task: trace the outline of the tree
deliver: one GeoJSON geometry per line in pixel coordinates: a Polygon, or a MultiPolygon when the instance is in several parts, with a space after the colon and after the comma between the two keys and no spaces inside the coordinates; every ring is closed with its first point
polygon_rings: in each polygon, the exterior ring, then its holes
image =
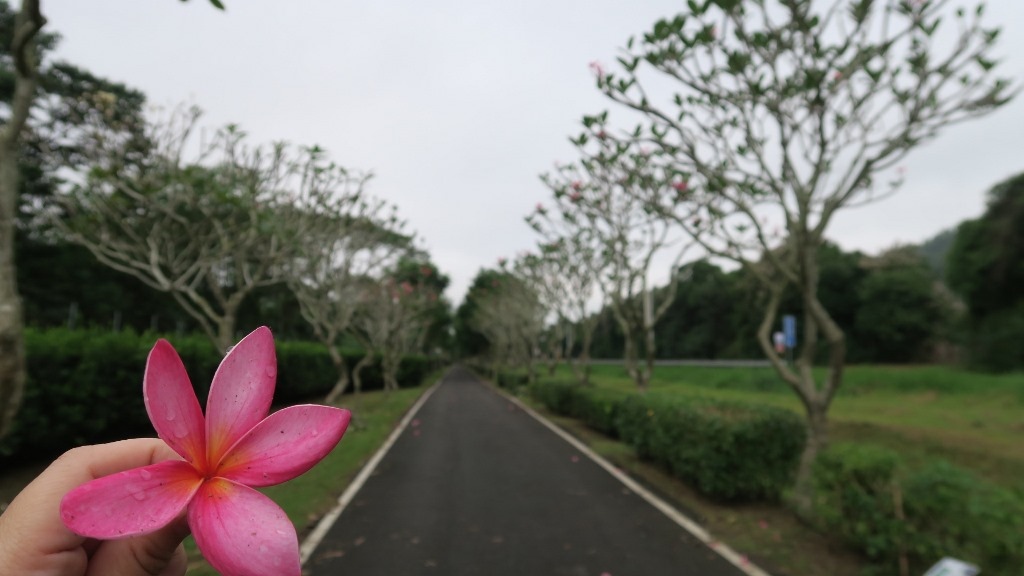
{"type": "MultiPolygon", "coordinates": [[[[47,22],[41,11],[40,0],[23,0],[21,9],[15,17],[13,27],[8,28],[10,20],[5,17],[9,12],[6,2],[2,4],[4,35],[11,34],[10,55],[14,70],[13,77],[6,69],[0,76],[4,91],[10,91],[9,109],[0,132],[0,438],[8,432],[21,402],[25,381],[25,360],[24,353],[22,307],[18,293],[16,269],[14,261],[15,225],[19,203],[19,172],[22,134],[29,120],[30,112],[39,82],[39,54],[40,32],[47,22]]],[[[51,43],[57,38],[52,35],[43,35],[42,44],[51,43]]],[[[209,0],[214,6],[223,9],[220,0],[209,0]]]]}
{"type": "MultiPolygon", "coordinates": [[[[558,236],[554,231],[548,230],[544,240],[538,244],[538,254],[528,254],[516,261],[519,273],[538,293],[545,309],[554,313],[557,318],[551,337],[551,345],[558,346],[552,355],[558,355],[562,349],[578,382],[584,386],[589,384],[591,349],[598,318],[590,309],[598,297],[598,283],[592,271],[600,268],[594,248],[584,239],[585,235],[567,230],[562,231],[565,236],[558,236]]],[[[544,230],[538,225],[538,231],[544,230]]]]}
{"type": "Polygon", "coordinates": [[[135,276],[151,288],[171,294],[184,311],[193,317],[217,348],[225,351],[234,341],[237,315],[242,302],[254,289],[281,282],[312,220],[304,218],[303,203],[333,190],[343,172],[325,163],[322,152],[317,147],[295,150],[281,143],[268,147],[248,147],[243,132],[233,125],[219,130],[202,145],[194,160],[182,159],[201,114],[196,107],[173,115],[170,120],[152,126],[148,139],[155,144],[151,154],[137,159],[132,156],[130,142],[97,142],[91,168],[82,182],[58,198],[60,210],[51,211],[51,221],[66,240],[87,247],[99,261],[119,271],[135,276]]]}
{"type": "Polygon", "coordinates": [[[367,197],[362,189],[367,177],[344,174],[336,184],[347,189],[325,189],[303,207],[304,216],[312,221],[298,240],[301,244],[286,276],[289,286],[298,300],[303,318],[311,325],[316,336],[326,347],[338,373],[338,379],[325,400],[331,404],[346,391],[349,383],[348,368],[340,348],[342,338],[351,331],[354,316],[361,303],[360,297],[366,288],[367,279],[379,277],[395,265],[402,253],[408,250],[410,239],[401,233],[405,223],[397,219],[394,207],[382,201],[367,197]]]}
{"type": "Polygon", "coordinates": [[[659,358],[691,358],[712,359],[721,357],[735,336],[733,330],[738,298],[733,279],[715,265],[705,260],[698,260],[684,266],[679,275],[686,280],[681,282],[675,297],[658,326],[657,339],[665,345],[658,345],[659,358]]]}
{"type": "Polygon", "coordinates": [[[18,164],[20,137],[27,122],[38,79],[38,62],[34,39],[46,22],[41,12],[39,0],[25,0],[16,18],[11,49],[15,73],[14,92],[4,124],[0,131],[0,438],[7,434],[21,403],[25,382],[25,352],[22,334],[22,309],[16,283],[16,270],[14,260],[14,248],[16,213],[19,182],[18,164]]]}
{"type": "Polygon", "coordinates": [[[947,279],[951,288],[963,298],[967,306],[967,327],[969,360],[975,366],[991,370],[1002,371],[1024,368],[1024,355],[1020,343],[1024,338],[1024,300],[1020,288],[1024,283],[1024,172],[997,184],[988,193],[988,207],[980,218],[963,222],[960,226],[947,260],[947,279]]]}
{"type": "Polygon", "coordinates": [[[429,298],[424,313],[427,323],[423,346],[426,353],[435,356],[445,356],[451,353],[453,347],[452,336],[452,321],[451,304],[443,294],[450,283],[449,277],[439,271],[426,252],[416,250],[402,256],[395,267],[393,276],[397,282],[420,287],[436,297],[429,298]]]}
{"type": "Polygon", "coordinates": [[[652,373],[656,353],[655,326],[673,300],[678,280],[678,267],[691,244],[682,242],[669,223],[651,206],[649,197],[660,197],[667,189],[676,192],[681,183],[666,180],[661,169],[653,160],[650,150],[612,139],[601,127],[606,120],[606,115],[584,118],[584,125],[593,132],[592,137],[585,133],[574,141],[583,158],[576,164],[560,166],[556,173],[543,175],[542,180],[553,192],[557,213],[557,218],[540,205],[527,221],[546,238],[557,234],[552,232],[564,227],[568,232],[562,235],[580,242],[597,257],[584,260],[593,267],[589,272],[599,282],[625,338],[624,359],[626,369],[640,390],[646,390],[652,373]],[[650,279],[657,257],[669,258],[669,281],[666,289],[656,294],[650,279]]]}
{"type": "Polygon", "coordinates": [[[475,328],[473,320],[480,305],[480,301],[485,295],[492,284],[501,277],[500,273],[493,269],[480,269],[477,273],[458,308],[453,320],[455,347],[457,353],[460,358],[481,358],[488,354],[489,344],[485,335],[475,328]]]}
{"type": "Polygon", "coordinates": [[[757,276],[769,295],[757,337],[763,351],[781,377],[800,398],[807,416],[808,441],[798,469],[794,503],[802,514],[810,514],[812,498],[811,467],[819,451],[827,444],[827,413],[841,382],[846,353],[845,334],[819,299],[818,253],[828,226],[840,210],[874,201],[898,189],[900,178],[883,185],[880,177],[914,149],[949,125],[990,113],[1012,98],[1009,80],[992,78],[996,63],[990,55],[1000,30],[982,26],[983,4],[972,12],[956,10],[957,31],[940,27],[948,0],[834,0],[692,0],[688,13],[657,22],[650,32],[627,43],[615,73],[597,69],[597,86],[610,99],[644,118],[629,138],[656,148],[675,176],[688,185],[683,205],[674,195],[646,200],[676,222],[712,255],[737,261],[757,276]],[[785,286],[794,286],[803,304],[801,348],[792,368],[774,351],[770,338],[785,286]],[[828,372],[820,383],[811,371],[820,342],[828,349],[828,372]],[[673,90],[662,96],[648,91],[653,79],[670,82],[673,90]]]}
{"type": "Polygon", "coordinates": [[[914,247],[898,247],[870,260],[870,270],[855,291],[859,301],[855,323],[851,328],[864,354],[875,362],[897,363],[927,360],[930,351],[928,346],[933,344],[939,332],[939,325],[944,318],[942,302],[938,296],[936,283],[927,262],[914,247]]]}
{"type": "Polygon", "coordinates": [[[353,370],[357,393],[361,387],[359,374],[362,368],[370,363],[375,356],[380,358],[385,391],[397,390],[399,386],[397,375],[402,358],[421,350],[429,320],[429,305],[437,300],[437,294],[424,285],[415,286],[408,282],[399,282],[389,273],[383,279],[366,279],[359,296],[359,307],[354,318],[355,329],[353,333],[364,347],[365,355],[353,370]]]}
{"type": "Polygon", "coordinates": [[[529,382],[535,381],[535,368],[539,339],[543,330],[546,312],[536,291],[528,283],[506,268],[504,259],[497,273],[492,279],[490,284],[477,292],[474,314],[470,320],[473,327],[485,336],[489,344],[489,354],[495,379],[501,369],[509,365],[526,366],[529,382]]]}

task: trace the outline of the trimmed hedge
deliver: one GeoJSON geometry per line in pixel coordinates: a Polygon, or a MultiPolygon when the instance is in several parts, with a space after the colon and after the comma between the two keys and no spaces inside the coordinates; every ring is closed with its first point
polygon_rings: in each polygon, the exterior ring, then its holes
{"type": "Polygon", "coordinates": [[[530,387],[533,396],[553,412],[581,419],[590,427],[621,439],[634,448],[639,456],[660,464],[707,496],[724,501],[775,501],[791,483],[806,437],[805,426],[798,416],[785,410],[748,404],[652,395],[642,396],[563,383],[547,382],[530,387]]]}
{"type": "MultiPolygon", "coordinates": [[[[25,332],[28,378],[24,400],[11,433],[0,442],[0,462],[21,457],[49,457],[75,446],[153,433],[144,407],[141,386],[147,356],[158,336],[127,331],[117,333],[99,330],[29,329],[25,332]]],[[[337,374],[325,348],[318,343],[276,341],[278,371],[275,404],[293,404],[326,394],[337,380],[337,374]]],[[[212,377],[222,358],[209,341],[201,336],[173,337],[169,339],[181,357],[201,403],[205,403],[212,377]]],[[[398,377],[400,384],[418,386],[434,366],[427,357],[410,357],[402,361],[398,377]]],[[[379,364],[375,363],[362,371],[363,390],[382,389],[383,381],[379,364]]],[[[350,370],[361,357],[361,351],[344,353],[350,370]]]]}
{"type": "Polygon", "coordinates": [[[852,545],[872,560],[876,574],[896,574],[901,553],[905,554],[911,573],[922,573],[944,556],[952,556],[977,564],[985,574],[1015,574],[1024,566],[1024,497],[985,481],[962,469],[943,461],[935,462],[914,470],[907,470],[896,454],[886,449],[860,444],[839,444],[830,448],[819,457],[815,467],[819,515],[829,529],[838,531],[852,545]],[[901,501],[902,521],[895,504],[901,501]]]}

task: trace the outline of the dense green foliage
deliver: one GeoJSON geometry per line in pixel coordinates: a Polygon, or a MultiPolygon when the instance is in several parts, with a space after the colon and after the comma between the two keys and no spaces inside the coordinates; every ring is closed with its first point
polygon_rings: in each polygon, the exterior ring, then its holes
{"type": "Polygon", "coordinates": [[[942,231],[920,244],[918,248],[919,252],[925,259],[932,270],[936,278],[943,279],[946,274],[946,264],[947,256],[957,236],[957,232],[956,228],[951,228],[942,231]]]}
{"type": "MultiPolygon", "coordinates": [[[[935,281],[924,259],[911,250],[896,250],[871,259],[858,252],[845,252],[833,244],[825,244],[819,252],[820,274],[819,297],[847,337],[849,361],[860,363],[901,363],[929,361],[932,357],[932,348],[945,338],[952,313],[948,304],[936,290],[935,281]]],[[[686,265],[674,300],[665,316],[656,326],[657,358],[756,358],[764,355],[756,340],[756,332],[762,318],[765,295],[762,287],[748,272],[741,270],[726,272],[705,260],[686,265]]],[[[609,310],[601,310],[593,347],[594,357],[611,359],[622,355],[623,337],[609,310]]],[[[785,313],[802,317],[801,300],[791,288],[785,295],[781,309],[785,313]]]]}
{"type": "Polygon", "coordinates": [[[726,501],[775,501],[791,482],[805,439],[805,428],[798,416],[786,410],[750,404],[655,394],[640,395],[578,386],[570,383],[548,381],[531,386],[531,393],[551,411],[583,420],[587,425],[606,434],[620,438],[635,449],[639,457],[654,461],[711,498],[726,501]]]}
{"type": "Polygon", "coordinates": [[[504,276],[500,271],[488,269],[481,269],[474,278],[462,302],[455,312],[453,323],[455,333],[454,340],[454,348],[459,357],[468,358],[483,356],[487,353],[489,346],[486,337],[473,326],[473,319],[479,307],[479,302],[495,285],[504,276]]]}
{"type": "Polygon", "coordinates": [[[998,371],[1024,368],[1024,347],[1019,345],[1024,339],[1024,292],[1020,288],[1024,283],[1024,172],[996,185],[988,193],[988,208],[982,217],[961,224],[947,260],[947,279],[949,284],[963,299],[968,308],[965,342],[970,363],[975,367],[998,371]]]}
{"type": "MultiPolygon", "coordinates": [[[[143,402],[141,390],[146,358],[157,336],[149,333],[139,335],[131,331],[114,332],[97,330],[30,330],[26,332],[29,372],[29,381],[23,406],[16,420],[13,432],[0,443],[0,458],[49,456],[78,445],[153,433],[143,402]]],[[[305,401],[327,394],[337,378],[336,370],[323,346],[316,343],[280,341],[276,343],[278,370],[275,404],[282,405],[305,401]]],[[[205,403],[210,383],[221,358],[207,338],[199,336],[169,337],[184,363],[201,402],[205,403]]],[[[434,365],[426,357],[404,358],[399,371],[399,382],[404,386],[418,386],[434,365]]],[[[382,389],[383,383],[379,365],[375,364],[363,370],[363,390],[382,389]]],[[[346,352],[349,367],[354,365],[363,356],[359,350],[346,352]]]]}
{"type": "Polygon", "coordinates": [[[985,573],[1012,574],[1024,564],[1024,498],[980,479],[962,469],[942,461],[936,461],[914,470],[907,470],[894,452],[868,445],[846,444],[833,446],[817,460],[815,475],[818,491],[818,511],[826,527],[837,532],[874,562],[879,574],[896,574],[900,556],[904,556],[912,574],[922,573],[943,556],[953,556],[979,565],[985,573]]]}

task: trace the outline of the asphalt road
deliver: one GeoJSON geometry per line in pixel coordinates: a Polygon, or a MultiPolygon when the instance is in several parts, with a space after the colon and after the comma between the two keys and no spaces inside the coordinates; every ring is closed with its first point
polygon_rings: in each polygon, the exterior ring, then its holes
{"type": "Polygon", "coordinates": [[[743,576],[738,570],[545,427],[463,369],[455,369],[446,377],[347,508],[305,565],[304,573],[313,576],[342,575],[381,576],[443,575],[539,576],[544,575],[589,576],[743,576]]]}

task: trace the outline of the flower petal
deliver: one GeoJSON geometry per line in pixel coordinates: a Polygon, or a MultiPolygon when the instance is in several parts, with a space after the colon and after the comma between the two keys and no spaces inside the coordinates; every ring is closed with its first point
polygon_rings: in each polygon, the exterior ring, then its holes
{"type": "Polygon", "coordinates": [[[184,366],[178,354],[169,342],[160,338],[155,344],[148,357],[143,383],[145,405],[151,421],[159,436],[173,449],[187,461],[200,468],[206,467],[205,425],[202,411],[184,366]]]}
{"type": "Polygon", "coordinates": [[[283,409],[270,415],[255,427],[226,453],[215,475],[250,486],[269,486],[289,480],[307,471],[324,457],[337,445],[349,424],[351,413],[347,410],[317,405],[299,405],[283,409]]]}
{"type": "Polygon", "coordinates": [[[104,539],[118,538],[149,533],[164,527],[181,513],[199,488],[203,479],[188,462],[171,460],[106,476],[79,486],[64,496],[60,508],[62,521],[71,530],[81,536],[104,539]]]}
{"type": "Polygon", "coordinates": [[[220,478],[212,478],[205,483],[189,507],[188,521],[200,551],[209,563],[224,576],[298,576],[301,572],[297,536],[293,525],[284,512],[269,498],[251,488],[220,478]]]}
{"type": "Polygon", "coordinates": [[[277,371],[273,338],[268,328],[260,327],[245,337],[225,356],[213,378],[207,403],[206,422],[206,431],[208,464],[216,466],[225,452],[236,442],[267,415],[271,404],[277,371]]]}

